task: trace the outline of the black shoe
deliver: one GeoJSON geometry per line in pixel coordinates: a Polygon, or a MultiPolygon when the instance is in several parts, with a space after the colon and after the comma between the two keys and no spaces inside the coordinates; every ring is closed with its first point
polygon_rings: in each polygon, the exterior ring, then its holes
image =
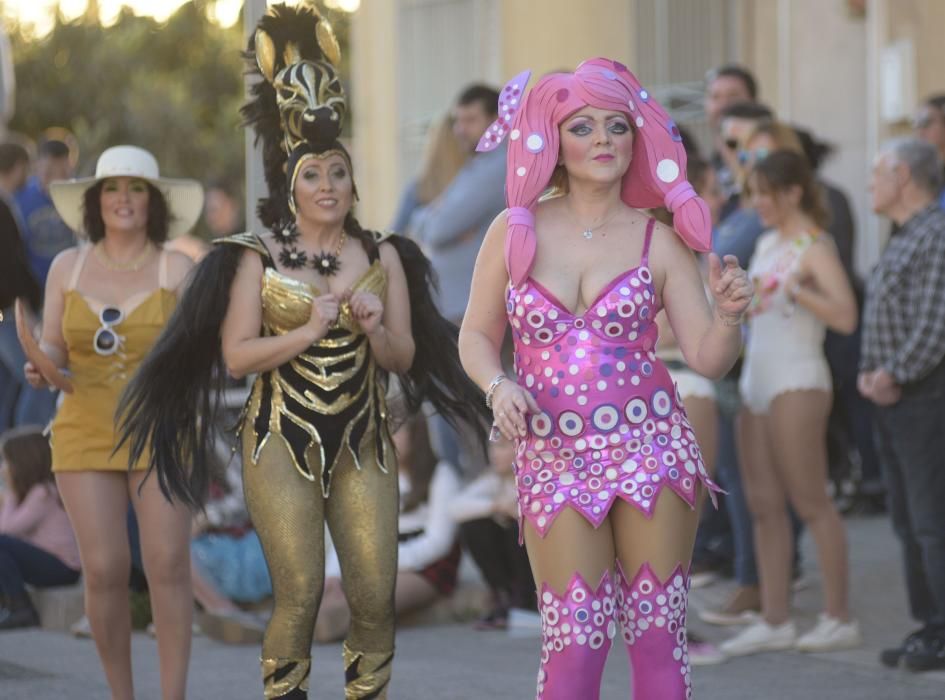
{"type": "Polygon", "coordinates": [[[0,630],[6,630],[38,626],[39,620],[37,613],[31,604],[0,609],[0,630]]]}
{"type": "Polygon", "coordinates": [[[909,634],[898,647],[883,649],[879,656],[881,664],[890,668],[897,668],[902,660],[909,652],[918,647],[923,639],[929,634],[930,630],[928,626],[924,627],[909,634]]]}
{"type": "Polygon", "coordinates": [[[903,657],[903,664],[908,670],[918,672],[945,670],[945,635],[940,633],[935,635],[930,635],[920,638],[917,644],[907,650],[903,657]]]}

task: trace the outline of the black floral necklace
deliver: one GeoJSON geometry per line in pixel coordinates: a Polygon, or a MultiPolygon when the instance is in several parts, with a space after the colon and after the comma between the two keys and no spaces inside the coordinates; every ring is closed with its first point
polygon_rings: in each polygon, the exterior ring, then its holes
{"type": "Polygon", "coordinates": [[[293,222],[282,228],[273,232],[273,237],[280,246],[279,260],[282,265],[289,269],[300,269],[310,265],[322,275],[327,277],[335,275],[340,270],[340,255],[346,241],[346,233],[344,229],[334,252],[320,252],[311,256],[303,250],[299,250],[296,244],[300,236],[297,225],[293,222]]]}

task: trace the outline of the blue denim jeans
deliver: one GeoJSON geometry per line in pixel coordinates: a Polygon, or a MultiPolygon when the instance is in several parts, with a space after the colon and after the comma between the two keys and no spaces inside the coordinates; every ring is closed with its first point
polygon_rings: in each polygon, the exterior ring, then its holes
{"type": "Polygon", "coordinates": [[[0,535],[0,593],[10,598],[20,598],[26,595],[25,584],[41,587],[63,586],[77,583],[79,576],[79,572],[69,567],[56,556],[21,539],[8,535],[0,535]]]}
{"type": "Polygon", "coordinates": [[[23,370],[26,359],[16,335],[14,312],[12,308],[3,311],[3,320],[0,324],[0,432],[8,428],[23,425],[32,425],[45,426],[51,419],[55,411],[57,394],[46,389],[35,389],[26,382],[23,370]]]}
{"type": "Polygon", "coordinates": [[[945,361],[932,375],[915,386],[904,387],[903,398],[890,407],[877,407],[874,415],[876,447],[886,482],[888,506],[894,529],[902,545],[906,584],[911,614],[917,621],[936,626],[945,625],[945,361]]]}
{"type": "MultiPolygon", "coordinates": [[[[735,416],[739,407],[737,388],[737,380],[726,378],[716,384],[719,400],[717,470],[717,483],[727,492],[723,497],[731,532],[731,547],[735,580],[741,586],[757,586],[759,581],[753,534],[753,520],[745,498],[735,438],[735,416]]],[[[800,562],[799,541],[803,526],[793,510],[789,508],[793,533],[794,549],[793,562],[796,570],[800,562]]]]}

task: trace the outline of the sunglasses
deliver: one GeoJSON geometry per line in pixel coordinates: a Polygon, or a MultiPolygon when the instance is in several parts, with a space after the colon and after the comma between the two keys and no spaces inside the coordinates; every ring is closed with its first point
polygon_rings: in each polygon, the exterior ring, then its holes
{"type": "Polygon", "coordinates": [[[769,149],[765,148],[760,148],[752,150],[740,150],[738,153],[738,159],[740,164],[744,165],[750,162],[759,162],[767,157],[770,153],[769,149]]]}
{"type": "Polygon", "coordinates": [[[122,342],[123,338],[115,332],[114,327],[123,321],[124,315],[121,309],[113,306],[105,306],[99,315],[101,326],[96,332],[93,339],[93,347],[96,353],[102,356],[109,356],[117,352],[122,342]]]}
{"type": "Polygon", "coordinates": [[[727,149],[731,151],[737,151],[739,147],[739,141],[736,139],[724,139],[724,144],[727,149]]]}
{"type": "Polygon", "coordinates": [[[914,119],[912,125],[914,129],[925,129],[929,127],[933,122],[932,115],[923,115],[914,119]]]}

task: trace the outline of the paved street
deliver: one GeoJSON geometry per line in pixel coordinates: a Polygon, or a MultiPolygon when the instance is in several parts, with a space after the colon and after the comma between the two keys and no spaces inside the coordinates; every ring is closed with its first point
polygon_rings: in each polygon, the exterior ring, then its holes
{"type": "MultiPolygon", "coordinates": [[[[866,646],[861,650],[814,657],[791,653],[761,656],[695,670],[695,697],[699,700],[942,700],[945,696],[945,673],[918,675],[881,669],[875,661],[880,647],[901,637],[908,629],[897,547],[885,518],[848,520],[851,544],[854,606],[864,627],[866,646]]],[[[531,699],[537,663],[537,640],[493,632],[475,632],[462,625],[402,629],[398,636],[398,651],[391,700],[531,699]]],[[[34,700],[102,698],[107,696],[92,643],[43,630],[0,634],[0,699],[5,700],[34,700]]],[[[198,636],[194,644],[189,697],[203,700],[261,698],[258,673],[258,648],[228,647],[198,636]]],[[[343,697],[340,646],[315,647],[311,694],[312,699],[343,697]]],[[[159,699],[156,642],[141,633],[134,638],[134,661],[139,700],[159,699]]],[[[622,646],[612,652],[601,698],[627,699],[627,666],[622,646]]],[[[816,613],[820,590],[816,583],[798,596],[797,604],[802,630],[811,624],[816,613]]],[[[721,600],[728,590],[723,583],[693,594],[693,606],[721,600]]],[[[728,633],[694,622],[694,628],[717,641],[728,633]]],[[[805,568],[816,579],[810,546],[806,541],[805,568]]]]}

